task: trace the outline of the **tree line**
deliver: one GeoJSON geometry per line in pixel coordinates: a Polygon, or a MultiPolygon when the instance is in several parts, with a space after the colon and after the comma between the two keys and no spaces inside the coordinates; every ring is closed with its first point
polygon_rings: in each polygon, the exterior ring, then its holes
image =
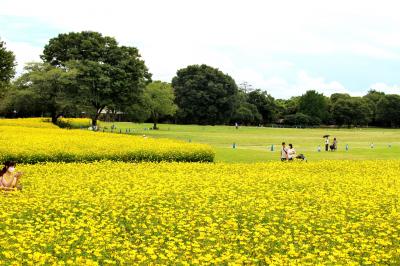
{"type": "Polygon", "coordinates": [[[43,51],[40,62],[27,63],[21,76],[15,79],[15,57],[12,51],[7,50],[4,42],[0,41],[0,115],[4,117],[17,117],[50,116],[55,124],[60,116],[72,117],[85,116],[92,118],[92,125],[96,126],[100,116],[105,113],[113,115],[122,113],[125,120],[142,122],[152,121],[156,130],[158,122],[167,121],[175,123],[208,125],[227,124],[261,125],[280,124],[292,126],[316,126],[323,125],[400,127],[400,95],[384,93],[372,90],[362,97],[353,97],[349,94],[335,93],[328,97],[314,90],[310,90],[300,96],[295,96],[289,99],[276,99],[261,89],[250,89],[246,86],[238,86],[232,77],[215,68],[205,65],[191,65],[178,70],[171,83],[152,80],[152,76],[145,64],[137,48],[120,45],[114,38],[103,35],[97,32],[85,31],[62,34],[49,40],[43,51]]]}

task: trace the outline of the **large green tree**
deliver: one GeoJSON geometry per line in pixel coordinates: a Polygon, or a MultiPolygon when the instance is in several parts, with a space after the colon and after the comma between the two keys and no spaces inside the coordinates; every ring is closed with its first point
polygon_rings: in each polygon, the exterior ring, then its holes
{"type": "Polygon", "coordinates": [[[330,100],[332,105],[337,101],[340,99],[349,99],[352,97],[349,94],[345,93],[334,93],[330,96],[330,100]]]}
{"type": "Polygon", "coordinates": [[[177,115],[178,121],[183,123],[206,124],[225,124],[230,121],[237,103],[238,88],[234,80],[228,75],[215,68],[205,65],[192,65],[177,71],[177,75],[173,78],[172,83],[176,96],[176,102],[179,108],[177,115]]]}
{"type": "Polygon", "coordinates": [[[295,114],[298,112],[299,108],[299,104],[300,96],[294,96],[289,99],[277,99],[275,102],[276,108],[277,106],[278,115],[276,115],[280,118],[282,118],[287,115],[295,114]]]}
{"type": "Polygon", "coordinates": [[[270,95],[266,92],[259,89],[258,89],[248,93],[248,102],[256,106],[259,113],[261,114],[263,123],[270,123],[274,121],[276,119],[277,115],[277,109],[278,109],[275,103],[275,99],[270,95]]]}
{"type": "Polygon", "coordinates": [[[383,121],[382,122],[384,126],[395,127],[400,127],[400,95],[390,94],[381,98],[377,104],[377,119],[381,121],[383,121]]]}
{"type": "Polygon", "coordinates": [[[329,115],[329,98],[325,97],[324,95],[319,93],[314,90],[309,90],[299,98],[299,112],[307,115],[311,117],[317,118],[322,121],[326,121],[328,119],[329,115]]]}
{"type": "Polygon", "coordinates": [[[9,118],[22,117],[36,117],[41,116],[45,114],[44,106],[40,104],[39,100],[35,92],[30,88],[25,88],[11,85],[7,90],[7,92],[1,100],[0,109],[1,115],[9,118]]]}
{"type": "Polygon", "coordinates": [[[231,122],[234,123],[238,123],[247,125],[250,124],[257,124],[257,125],[262,122],[262,117],[257,108],[258,107],[251,103],[249,103],[249,98],[248,94],[244,89],[240,89],[237,96],[237,107],[236,107],[232,116],[231,122]]]}
{"type": "MultiPolygon", "coordinates": [[[[28,63],[24,69],[24,73],[16,80],[15,85],[20,94],[26,94],[30,91],[35,101],[42,113],[50,114],[53,123],[56,123],[58,116],[63,114],[67,108],[75,108],[76,103],[69,96],[72,92],[70,91],[76,84],[75,80],[76,76],[76,72],[74,69],[66,68],[59,68],[46,63],[28,63]]],[[[19,108],[23,108],[21,105],[19,108]]]]}
{"type": "Polygon", "coordinates": [[[151,81],[151,76],[137,49],[133,47],[119,46],[117,42],[114,38],[100,35],[100,33],[88,31],[61,34],[49,41],[43,52],[42,59],[47,62],[55,66],[62,68],[74,68],[78,70],[75,94],[75,99],[76,103],[84,107],[84,110],[92,117],[92,125],[96,127],[98,118],[102,111],[106,109],[113,109],[124,110],[134,102],[138,101],[147,83],[151,81]]]}
{"type": "Polygon", "coordinates": [[[14,77],[15,73],[15,65],[16,67],[15,57],[12,51],[7,50],[4,42],[0,40],[0,96],[4,96],[4,91],[9,84],[10,80],[14,77]]]}
{"type": "Polygon", "coordinates": [[[358,97],[342,97],[334,102],[332,108],[332,116],[334,120],[337,125],[348,125],[346,126],[355,125],[367,125],[371,120],[372,115],[372,111],[366,100],[358,97]]]}
{"type": "Polygon", "coordinates": [[[148,111],[149,117],[153,123],[153,129],[157,129],[157,123],[160,118],[167,116],[171,116],[175,114],[178,108],[174,102],[175,96],[172,86],[168,83],[159,81],[155,81],[147,85],[144,91],[143,97],[144,109],[148,111]]]}
{"type": "Polygon", "coordinates": [[[385,93],[376,91],[377,90],[371,90],[362,98],[364,98],[372,111],[372,124],[376,126],[382,125],[383,121],[380,121],[377,117],[377,107],[378,103],[381,99],[385,97],[385,93]]]}

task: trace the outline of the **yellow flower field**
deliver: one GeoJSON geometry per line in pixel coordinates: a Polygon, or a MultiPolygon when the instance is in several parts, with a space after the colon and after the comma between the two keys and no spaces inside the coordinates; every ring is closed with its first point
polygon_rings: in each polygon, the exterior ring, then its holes
{"type": "Polygon", "coordinates": [[[50,118],[20,118],[16,119],[0,119],[0,126],[12,126],[38,128],[48,128],[57,129],[58,127],[50,122],[50,118]]]}
{"type": "Polygon", "coordinates": [[[57,162],[61,161],[66,162],[88,162],[105,159],[119,161],[213,161],[214,157],[214,153],[209,145],[189,143],[174,140],[164,139],[154,139],[140,136],[136,136],[121,134],[113,134],[83,130],[71,130],[61,129],[48,122],[42,122],[40,118],[32,119],[0,119],[0,161],[10,160],[14,160],[18,162],[31,163],[50,161],[57,162]]]}
{"type": "Polygon", "coordinates": [[[0,215],[0,264],[28,264],[33,265],[48,264],[88,265],[176,264],[187,265],[228,264],[315,265],[367,265],[400,264],[400,202],[399,161],[326,161],[307,163],[217,164],[183,163],[148,163],[132,164],[120,162],[103,161],[88,164],[72,163],[54,163],[30,165],[18,165],[17,169],[25,172],[22,191],[1,193],[2,201],[0,215]]]}

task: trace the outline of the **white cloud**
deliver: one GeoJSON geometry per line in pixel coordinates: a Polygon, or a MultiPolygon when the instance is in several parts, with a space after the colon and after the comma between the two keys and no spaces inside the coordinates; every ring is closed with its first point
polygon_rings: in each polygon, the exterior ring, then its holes
{"type": "Polygon", "coordinates": [[[328,96],[333,93],[346,93],[348,92],[345,88],[341,83],[337,81],[333,81],[327,82],[324,78],[320,77],[314,77],[310,76],[307,72],[301,70],[298,74],[297,84],[295,85],[298,89],[302,90],[306,90],[313,89],[323,93],[328,96]]]}
{"type": "Polygon", "coordinates": [[[22,42],[13,42],[6,39],[5,39],[7,50],[13,51],[16,57],[17,65],[16,69],[17,73],[18,74],[22,73],[24,67],[26,63],[35,61],[39,61],[40,59],[39,55],[42,53],[43,48],[39,47],[32,46],[31,44],[22,42]]]}
{"type": "Polygon", "coordinates": [[[377,47],[366,43],[355,43],[350,45],[351,49],[354,51],[353,54],[364,56],[368,56],[373,58],[384,59],[395,59],[399,60],[400,58],[400,53],[393,52],[389,50],[382,48],[377,47]]]}
{"type": "Polygon", "coordinates": [[[370,86],[370,89],[382,92],[384,92],[387,94],[400,94],[400,85],[389,85],[385,83],[375,83],[370,86]]]}
{"type": "Polygon", "coordinates": [[[292,96],[299,96],[303,94],[308,90],[315,90],[329,97],[333,93],[350,93],[340,82],[336,81],[327,81],[322,77],[314,77],[310,75],[305,71],[301,70],[296,74],[295,81],[291,83],[282,78],[275,77],[265,80],[264,84],[270,94],[277,98],[282,98],[286,99],[292,96]]]}
{"type": "Polygon", "coordinates": [[[257,72],[251,69],[243,69],[235,73],[235,76],[240,78],[236,81],[239,83],[246,81],[254,88],[259,88],[266,91],[274,97],[277,98],[287,99],[293,96],[299,96],[310,90],[315,90],[329,97],[333,93],[352,93],[348,90],[338,81],[326,81],[325,78],[312,76],[304,70],[301,70],[295,73],[293,78],[291,78],[292,82],[291,82],[284,78],[278,76],[270,77],[264,77],[257,72]]]}

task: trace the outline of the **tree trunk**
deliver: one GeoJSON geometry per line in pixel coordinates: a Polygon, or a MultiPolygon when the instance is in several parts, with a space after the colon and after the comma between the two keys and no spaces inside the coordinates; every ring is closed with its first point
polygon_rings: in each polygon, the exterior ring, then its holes
{"type": "Polygon", "coordinates": [[[96,113],[94,117],[92,117],[92,126],[93,130],[96,130],[97,128],[97,122],[99,115],[99,113],[96,113]]]}
{"type": "Polygon", "coordinates": [[[92,127],[93,129],[97,129],[97,122],[98,118],[103,110],[105,108],[103,107],[99,108],[96,112],[96,113],[94,117],[92,117],[92,127]]]}
{"type": "Polygon", "coordinates": [[[57,117],[56,113],[52,113],[51,116],[51,121],[53,124],[57,124],[58,115],[57,117]]]}
{"type": "Polygon", "coordinates": [[[157,123],[158,119],[158,115],[157,114],[153,114],[152,116],[153,124],[153,130],[158,130],[157,123]]]}

